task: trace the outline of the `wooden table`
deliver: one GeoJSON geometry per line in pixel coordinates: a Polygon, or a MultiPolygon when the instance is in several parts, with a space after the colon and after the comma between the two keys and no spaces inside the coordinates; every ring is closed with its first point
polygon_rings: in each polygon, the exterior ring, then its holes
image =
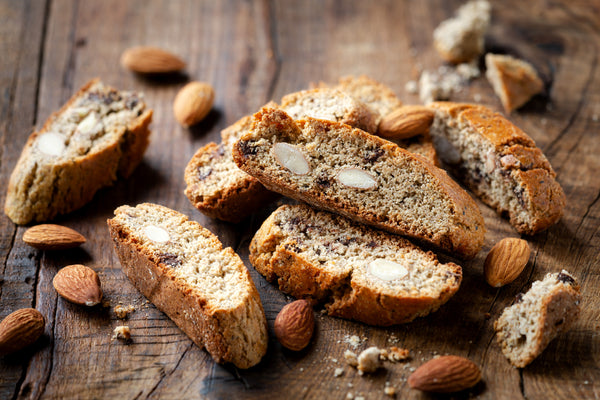
{"type": "MultiPolygon", "coordinates": [[[[600,41],[600,1],[527,1],[515,0],[494,2],[492,27],[487,38],[488,50],[513,54],[531,60],[544,76],[548,92],[509,118],[533,137],[552,163],[569,202],[563,220],[545,232],[526,238],[532,249],[530,263],[516,282],[497,290],[483,283],[482,265],[488,250],[501,238],[518,234],[489,208],[479,202],[488,230],[484,248],[474,260],[462,263],[465,280],[457,295],[436,313],[409,324],[383,329],[317,314],[317,331],[310,348],[297,354],[283,350],[271,334],[268,353],[258,366],[247,371],[215,364],[205,351],[197,347],[165,316],[139,294],[124,275],[111,245],[105,221],[119,205],[151,201],[171,207],[202,223],[242,256],[259,290],[271,330],[276,314],[290,300],[255,272],[248,260],[248,242],[268,213],[268,208],[238,226],[211,220],[193,208],[184,195],[183,168],[199,146],[218,140],[220,130],[268,101],[305,88],[313,81],[335,82],[340,76],[366,74],[392,87],[406,103],[418,103],[418,97],[405,91],[405,83],[418,77],[421,69],[433,70],[442,64],[432,47],[432,32],[462,1],[386,1],[374,6],[365,1],[246,1],[0,0],[0,187],[4,188],[27,137],[82,84],[96,75],[118,88],[142,90],[154,112],[152,141],[143,161],[131,178],[101,191],[86,207],[55,221],[82,232],[89,240],[81,249],[55,253],[36,251],[21,242],[26,227],[16,227],[5,215],[0,216],[0,318],[22,307],[36,307],[48,319],[44,336],[32,348],[0,359],[0,398],[170,398],[253,399],[276,398],[345,399],[348,393],[370,399],[387,398],[383,391],[387,381],[397,390],[396,398],[429,398],[409,388],[405,380],[413,369],[437,354],[455,354],[470,358],[482,368],[483,382],[456,398],[515,399],[588,399],[600,397],[599,283],[600,249],[600,70],[598,60],[600,41]],[[583,314],[573,329],[557,338],[536,361],[522,371],[511,367],[494,341],[493,322],[517,294],[546,273],[566,268],[580,280],[583,297],[583,314]],[[60,267],[76,263],[84,263],[99,272],[108,306],[85,310],[58,297],[50,282],[60,267]],[[119,67],[120,52],[133,45],[155,45],[169,49],[187,60],[186,75],[164,79],[145,79],[119,67]],[[173,118],[171,107],[175,93],[188,80],[210,81],[216,91],[215,109],[203,123],[189,129],[181,128],[173,118]],[[388,364],[376,373],[362,378],[342,361],[350,334],[362,338],[358,350],[374,345],[381,347],[399,346],[412,350],[409,363],[388,364]],[[124,324],[132,328],[132,343],[110,340],[114,327],[124,324]],[[116,318],[112,307],[132,304],[137,308],[125,322],[116,318]],[[334,377],[335,368],[344,368],[342,377],[334,377]]],[[[452,98],[480,102],[500,111],[500,104],[483,76],[452,98]]],[[[5,190],[1,190],[0,203],[4,204],[5,190]]]]}

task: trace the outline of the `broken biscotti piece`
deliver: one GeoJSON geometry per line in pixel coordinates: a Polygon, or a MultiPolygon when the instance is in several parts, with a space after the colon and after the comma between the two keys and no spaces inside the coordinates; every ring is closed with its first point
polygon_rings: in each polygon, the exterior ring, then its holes
{"type": "Polygon", "coordinates": [[[158,205],[143,203],[135,207],[123,206],[116,209],[114,218],[107,221],[112,239],[123,270],[137,289],[170,318],[199,346],[205,348],[217,363],[230,362],[240,368],[248,368],[258,363],[266,352],[268,338],[266,321],[260,298],[247,270],[239,256],[230,248],[223,249],[217,237],[201,226],[180,213],[158,205]]]}
{"type": "Polygon", "coordinates": [[[17,224],[26,224],[33,221],[39,222],[49,220],[60,214],[65,214],[81,207],[89,201],[100,188],[111,185],[119,176],[128,177],[140,162],[147,147],[152,111],[147,109],[140,94],[133,92],[120,92],[95,79],[85,85],[57,112],[51,115],[40,131],[32,133],[10,178],[4,212],[17,224]]]}
{"type": "Polygon", "coordinates": [[[268,190],[255,178],[240,170],[234,162],[231,151],[232,144],[249,131],[252,120],[251,116],[246,116],[241,119],[221,132],[222,144],[210,143],[198,150],[186,166],[185,173],[185,181],[187,185],[184,193],[195,207],[209,217],[235,223],[239,222],[264,205],[275,198],[276,194],[268,190]]]}
{"type": "Polygon", "coordinates": [[[284,205],[277,209],[263,224],[252,240],[250,247],[250,259],[255,268],[270,281],[276,281],[282,291],[298,298],[304,298],[316,303],[325,303],[325,309],[329,315],[360,321],[371,325],[386,326],[407,322],[435,311],[452,297],[459,287],[462,277],[461,267],[453,263],[441,264],[432,252],[425,252],[405,239],[355,223],[343,217],[323,211],[317,211],[306,205],[284,205]]]}
{"type": "Polygon", "coordinates": [[[294,119],[300,119],[309,117],[331,121],[344,123],[363,130],[370,133],[375,133],[377,128],[376,119],[377,114],[372,112],[365,104],[345,93],[335,89],[327,88],[315,88],[317,89],[306,90],[289,94],[282,98],[280,108],[288,114],[294,119]]]}
{"type": "Polygon", "coordinates": [[[534,234],[547,228],[558,221],[562,215],[565,204],[565,196],[562,188],[555,179],[556,175],[549,162],[531,138],[501,115],[482,106],[447,102],[437,102],[430,105],[437,114],[430,130],[439,156],[472,191],[486,203],[503,215],[508,215],[511,224],[522,234],[534,234]]]}
{"type": "Polygon", "coordinates": [[[253,128],[236,143],[233,149],[234,160],[240,168],[258,178],[267,188],[293,198],[307,202],[315,206],[388,231],[416,238],[467,258],[472,257],[482,248],[485,229],[480,211],[472,198],[441,170],[430,163],[390,142],[344,124],[309,118],[295,121],[282,110],[264,108],[254,116],[253,128]]]}
{"type": "Polygon", "coordinates": [[[507,55],[493,54],[489,53],[485,55],[486,72],[486,76],[493,88],[495,93],[499,97],[506,112],[509,113],[525,104],[535,95],[539,93],[544,89],[544,85],[533,66],[527,62],[507,55]]]}
{"type": "Polygon", "coordinates": [[[500,317],[494,324],[497,336],[497,340],[501,347],[503,353],[515,367],[523,368],[534,360],[560,332],[567,331],[578,318],[580,310],[580,289],[574,278],[566,271],[558,273],[550,273],[541,281],[534,282],[531,288],[527,293],[519,295],[515,304],[505,309],[500,317]]]}
{"type": "Polygon", "coordinates": [[[491,13],[491,4],[486,0],[474,0],[465,4],[458,9],[455,16],[442,22],[434,31],[434,45],[439,54],[444,60],[454,64],[468,62],[477,58],[484,52],[484,36],[490,25],[491,13]]]}

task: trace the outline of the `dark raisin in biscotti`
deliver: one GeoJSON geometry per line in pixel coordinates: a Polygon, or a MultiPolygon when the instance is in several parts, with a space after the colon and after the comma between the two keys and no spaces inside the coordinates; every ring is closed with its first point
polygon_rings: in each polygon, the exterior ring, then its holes
{"type": "Polygon", "coordinates": [[[119,176],[128,177],[140,162],[147,147],[152,110],[148,110],[140,94],[133,92],[121,92],[95,79],[86,84],[57,112],[50,116],[41,130],[31,135],[10,178],[4,212],[18,225],[49,220],[60,214],[65,214],[81,207],[89,201],[100,188],[111,185],[119,176]]]}
{"type": "Polygon", "coordinates": [[[307,202],[315,206],[388,231],[419,239],[466,258],[472,257],[482,248],[485,231],[482,217],[477,206],[468,194],[449,178],[444,171],[390,142],[344,124],[309,118],[295,121],[282,110],[265,108],[255,115],[252,129],[235,144],[233,152],[234,160],[241,169],[258,178],[267,188],[293,198],[307,202]]]}
{"type": "Polygon", "coordinates": [[[243,262],[231,248],[223,248],[217,237],[201,226],[180,213],[158,205],[143,203],[135,207],[121,206],[115,210],[115,217],[107,221],[112,239],[123,270],[137,289],[162,311],[166,313],[198,346],[206,348],[216,362],[223,363],[230,362],[240,368],[248,368],[258,363],[266,352],[268,339],[266,319],[258,293],[243,262]]]}
{"type": "Polygon", "coordinates": [[[429,105],[435,110],[436,115],[430,130],[438,155],[473,192],[481,198],[484,202],[510,218],[510,222],[521,234],[534,234],[547,228],[558,221],[562,215],[565,204],[565,196],[562,188],[555,178],[556,174],[547,159],[529,136],[501,115],[482,106],[447,102],[437,102],[429,105]]]}
{"type": "Polygon", "coordinates": [[[317,211],[306,205],[285,205],[276,210],[263,224],[252,240],[250,247],[250,259],[256,269],[270,281],[276,281],[283,292],[318,303],[323,303],[329,315],[356,320],[372,325],[385,326],[409,322],[417,317],[426,315],[436,310],[458,290],[462,277],[461,267],[452,263],[440,264],[433,253],[423,251],[401,237],[373,229],[339,216],[323,211],[317,211]]]}
{"type": "Polygon", "coordinates": [[[519,295],[515,304],[505,309],[500,317],[494,324],[497,336],[497,340],[501,347],[503,353],[515,367],[523,368],[539,356],[552,340],[561,332],[567,331],[579,317],[581,296],[579,286],[571,274],[564,270],[559,273],[548,273],[543,280],[534,282],[531,288],[527,293],[519,295]]]}

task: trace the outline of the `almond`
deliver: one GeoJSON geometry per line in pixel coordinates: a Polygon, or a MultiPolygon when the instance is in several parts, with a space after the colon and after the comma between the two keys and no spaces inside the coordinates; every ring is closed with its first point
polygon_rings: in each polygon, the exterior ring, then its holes
{"type": "Polygon", "coordinates": [[[406,139],[426,132],[433,122],[434,114],[431,110],[424,106],[412,105],[408,105],[400,107],[383,117],[378,128],[378,135],[390,139],[406,139]]]}
{"type": "Polygon", "coordinates": [[[214,100],[214,89],[210,84],[203,82],[190,82],[181,89],[176,96],[173,105],[173,111],[176,119],[182,126],[187,127],[199,123],[209,112],[212,108],[214,100]]]}
{"type": "Polygon", "coordinates": [[[24,348],[34,343],[42,334],[44,330],[45,322],[43,315],[35,309],[31,308],[24,308],[16,311],[8,315],[0,324],[0,354],[7,354],[15,352],[24,348]]]}
{"type": "Polygon", "coordinates": [[[408,378],[408,383],[411,388],[423,391],[439,393],[448,393],[460,391],[474,386],[481,380],[481,372],[477,365],[464,357],[452,356],[442,356],[431,360],[417,368],[408,378]]]}
{"type": "Polygon", "coordinates": [[[275,334],[280,343],[285,347],[294,351],[299,351],[306,347],[309,343],[314,331],[314,316],[312,308],[309,302],[305,300],[297,300],[283,307],[277,316],[274,325],[275,334]]]}
{"type": "Polygon", "coordinates": [[[102,292],[99,278],[96,272],[90,268],[79,264],[64,267],[58,271],[53,280],[53,285],[60,296],[73,303],[81,305],[94,306],[100,303],[102,299],[102,292]]]}
{"type": "Polygon", "coordinates": [[[500,287],[514,281],[522,272],[527,264],[530,254],[530,248],[526,240],[516,238],[505,238],[498,242],[489,252],[484,263],[484,275],[487,283],[494,287],[500,287]]]}
{"type": "Polygon", "coordinates": [[[160,48],[147,46],[128,48],[121,56],[121,62],[122,66],[135,72],[148,74],[157,73],[169,73],[182,70],[186,65],[184,61],[177,56],[160,48]]]}
{"type": "Polygon", "coordinates": [[[76,247],[86,242],[85,237],[78,232],[70,228],[64,226],[51,224],[41,224],[28,229],[23,235],[23,241],[27,244],[35,248],[42,250],[62,250],[76,247]]]}

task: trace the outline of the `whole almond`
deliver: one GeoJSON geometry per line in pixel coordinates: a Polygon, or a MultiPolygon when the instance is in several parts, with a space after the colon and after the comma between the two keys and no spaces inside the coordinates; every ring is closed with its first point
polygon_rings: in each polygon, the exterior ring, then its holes
{"type": "Polygon", "coordinates": [[[500,287],[514,281],[522,272],[527,264],[530,254],[530,248],[527,241],[517,238],[505,238],[498,242],[489,252],[484,263],[484,275],[487,283],[494,287],[500,287]]]}
{"type": "Polygon", "coordinates": [[[29,228],[23,235],[23,241],[27,244],[41,250],[62,250],[76,247],[86,242],[85,237],[78,232],[70,228],[64,226],[51,224],[42,224],[29,228]]]}
{"type": "Polygon", "coordinates": [[[201,121],[209,112],[213,106],[214,98],[214,89],[210,84],[203,82],[190,82],[181,89],[176,96],[173,105],[174,116],[180,124],[186,127],[193,125],[201,121]]]}
{"type": "Polygon", "coordinates": [[[314,331],[314,316],[312,308],[309,302],[305,300],[298,300],[284,306],[277,316],[274,325],[275,334],[280,343],[285,347],[294,351],[299,351],[306,347],[309,343],[314,331]]]}
{"type": "Polygon", "coordinates": [[[102,292],[99,278],[96,272],[90,268],[80,264],[76,264],[65,267],[58,271],[53,280],[53,285],[59,295],[69,301],[79,305],[94,306],[100,303],[102,299],[102,292]]]}
{"type": "Polygon", "coordinates": [[[34,343],[42,334],[44,330],[45,322],[43,315],[35,309],[31,308],[24,308],[16,311],[8,315],[0,324],[0,354],[7,354],[15,352],[24,348],[34,343]]]}
{"type": "Polygon", "coordinates": [[[378,130],[378,135],[390,139],[406,139],[426,132],[433,122],[434,114],[429,108],[423,106],[413,105],[406,105],[400,107],[388,114],[384,116],[379,125],[378,130]]]}
{"type": "Polygon", "coordinates": [[[169,73],[179,71],[185,68],[186,64],[181,58],[167,51],[156,47],[143,46],[126,49],[121,56],[121,62],[122,66],[135,72],[146,74],[169,73]]]}
{"type": "Polygon", "coordinates": [[[429,392],[442,393],[448,393],[460,391],[474,386],[481,380],[481,372],[477,365],[465,358],[457,356],[442,356],[431,360],[417,368],[408,378],[408,383],[411,388],[429,392]]]}

